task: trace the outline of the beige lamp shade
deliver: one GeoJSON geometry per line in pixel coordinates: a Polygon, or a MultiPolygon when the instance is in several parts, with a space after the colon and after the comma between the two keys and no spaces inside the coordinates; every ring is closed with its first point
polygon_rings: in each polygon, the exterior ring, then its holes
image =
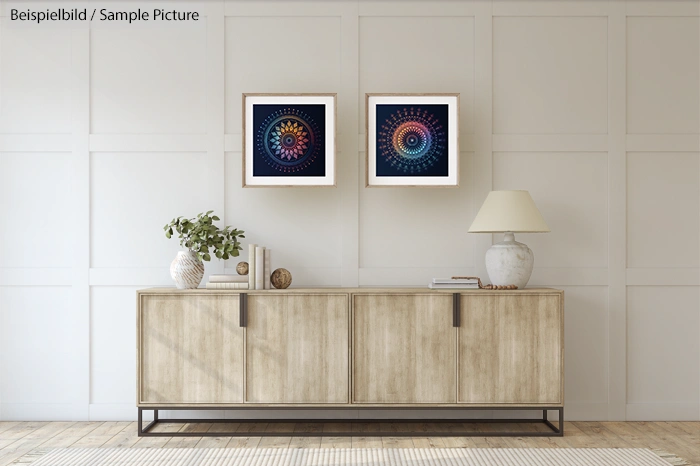
{"type": "Polygon", "coordinates": [[[517,232],[529,233],[538,232],[549,232],[550,230],[536,206],[528,191],[522,190],[514,190],[512,191],[491,191],[482,206],[468,231],[474,233],[517,232]]]}

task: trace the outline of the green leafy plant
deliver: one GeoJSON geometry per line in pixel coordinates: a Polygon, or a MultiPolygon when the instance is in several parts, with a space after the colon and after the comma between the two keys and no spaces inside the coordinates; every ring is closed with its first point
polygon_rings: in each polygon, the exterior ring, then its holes
{"type": "Polygon", "coordinates": [[[244,231],[227,226],[222,230],[212,223],[221,219],[213,214],[213,210],[208,212],[198,214],[196,218],[187,219],[180,216],[164,226],[165,236],[170,239],[176,232],[179,236],[180,245],[197,254],[199,259],[205,261],[211,261],[211,247],[216,258],[225,260],[231,257],[238,257],[241,249],[239,238],[245,238],[244,231]]]}

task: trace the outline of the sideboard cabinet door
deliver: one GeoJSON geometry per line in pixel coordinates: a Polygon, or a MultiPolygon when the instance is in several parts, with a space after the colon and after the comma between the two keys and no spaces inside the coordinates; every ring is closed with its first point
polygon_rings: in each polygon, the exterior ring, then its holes
{"type": "Polygon", "coordinates": [[[461,296],[461,324],[459,330],[459,402],[474,403],[563,404],[562,382],[563,357],[563,310],[561,294],[528,294],[510,295],[498,294],[470,295],[466,294],[461,296]]]}
{"type": "Polygon", "coordinates": [[[401,403],[410,404],[433,403],[456,403],[456,332],[453,326],[453,295],[441,294],[388,294],[353,294],[353,403],[401,403]]]}
{"type": "Polygon", "coordinates": [[[349,395],[349,294],[299,294],[295,293],[258,295],[251,293],[248,297],[248,314],[246,334],[246,403],[310,403],[342,404],[348,403],[349,395]]]}
{"type": "Polygon", "coordinates": [[[139,329],[139,403],[166,405],[210,403],[241,403],[243,396],[242,386],[243,366],[243,331],[239,324],[239,295],[165,294],[146,295],[140,296],[139,329]]]}

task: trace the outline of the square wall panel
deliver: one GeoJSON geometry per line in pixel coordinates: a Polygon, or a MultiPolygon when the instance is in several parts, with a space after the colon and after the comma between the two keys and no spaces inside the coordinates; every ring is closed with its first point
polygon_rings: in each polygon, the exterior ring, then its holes
{"type": "Polygon", "coordinates": [[[360,17],[360,131],[365,132],[365,93],[460,93],[460,132],[465,133],[474,133],[474,17],[429,17],[360,17]]]}
{"type": "Polygon", "coordinates": [[[697,403],[700,390],[700,341],[698,334],[700,327],[700,288],[689,286],[651,286],[647,287],[633,286],[627,290],[627,403],[697,403]]]}
{"type": "MultiPolygon", "coordinates": [[[[525,234],[516,234],[516,240],[527,244],[533,251],[535,258],[535,267],[606,267],[608,243],[608,162],[606,153],[541,153],[529,152],[525,153],[493,153],[493,190],[528,190],[551,230],[551,233],[525,234]]],[[[494,242],[502,241],[502,234],[494,234],[494,242]]]]}
{"type": "Polygon", "coordinates": [[[73,293],[71,287],[0,287],[0,398],[4,404],[72,403],[75,399],[75,379],[81,364],[80,353],[82,349],[75,345],[84,338],[78,334],[84,329],[78,312],[72,307],[73,293]]]}
{"type": "MultiPolygon", "coordinates": [[[[32,27],[4,27],[0,33],[0,133],[71,133],[71,31],[67,29],[32,27]]],[[[9,24],[9,18],[3,19],[3,24],[9,24]]]]}
{"type": "Polygon", "coordinates": [[[169,267],[180,248],[177,237],[167,239],[164,234],[163,226],[177,216],[194,217],[199,213],[209,211],[216,200],[214,189],[208,189],[212,183],[207,168],[207,155],[203,153],[160,153],[91,153],[91,257],[92,267],[169,267]]]}
{"type": "Polygon", "coordinates": [[[603,17],[494,17],[493,22],[493,133],[499,134],[607,134],[607,19],[603,17]]]}
{"type": "Polygon", "coordinates": [[[247,243],[253,243],[270,248],[272,252],[272,268],[287,267],[294,275],[294,267],[341,267],[342,239],[340,189],[332,187],[257,188],[241,188],[241,174],[242,166],[240,153],[226,153],[226,223],[245,231],[245,243],[240,257],[229,261],[227,267],[234,267],[238,261],[248,261],[247,243]]]}
{"type": "Polygon", "coordinates": [[[566,351],[565,374],[565,400],[577,403],[608,403],[608,298],[607,287],[599,286],[563,286],[565,293],[565,333],[566,351]]]}
{"type": "Polygon", "coordinates": [[[627,22],[627,132],[634,134],[668,134],[699,133],[700,127],[700,19],[696,17],[628,17],[627,22]]]}
{"type": "Polygon", "coordinates": [[[475,214],[473,198],[473,153],[462,153],[460,161],[460,187],[453,188],[361,188],[359,201],[360,213],[360,268],[412,267],[447,267],[462,268],[474,266],[473,249],[473,235],[469,235],[467,231],[475,214]]]}
{"type": "Polygon", "coordinates": [[[206,72],[206,19],[175,27],[128,27],[110,28],[104,27],[91,29],[90,51],[91,107],[91,129],[92,133],[185,134],[200,134],[206,132],[206,97],[207,89],[206,72]]]}
{"type": "Polygon", "coordinates": [[[136,333],[135,328],[136,290],[144,287],[91,287],[90,320],[90,345],[91,403],[133,403],[136,387],[136,333]]]}
{"type": "Polygon", "coordinates": [[[71,247],[72,243],[72,227],[75,213],[72,189],[72,157],[70,153],[22,153],[0,153],[0,219],[0,263],[0,267],[71,267],[73,263],[71,247]]]}
{"type": "Polygon", "coordinates": [[[226,112],[225,127],[228,134],[240,134],[242,123],[242,93],[334,93],[340,92],[341,78],[341,17],[269,17],[227,17],[225,34],[226,74],[226,112]]]}
{"type": "Polygon", "coordinates": [[[700,267],[700,153],[643,153],[628,153],[627,161],[627,267],[700,267]]]}

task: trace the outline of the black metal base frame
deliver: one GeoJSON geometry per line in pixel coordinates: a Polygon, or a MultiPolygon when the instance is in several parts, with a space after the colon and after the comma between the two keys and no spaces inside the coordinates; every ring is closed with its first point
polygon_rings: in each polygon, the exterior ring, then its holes
{"type": "MultiPolygon", "coordinates": [[[[159,410],[236,410],[236,408],[221,408],[211,407],[193,408],[153,407],[144,408],[138,407],[138,436],[169,437],[279,437],[306,436],[347,437],[355,436],[398,437],[506,437],[564,437],[564,407],[503,407],[451,408],[437,407],[433,409],[523,410],[542,411],[542,418],[524,419],[359,419],[194,419],[160,419],[158,415],[159,410]],[[232,432],[153,432],[154,426],[166,423],[237,423],[242,424],[269,423],[429,423],[510,423],[539,423],[547,426],[550,431],[517,431],[481,432],[470,430],[429,431],[381,431],[361,432],[355,431],[321,432],[286,432],[264,431],[260,432],[247,430],[232,432]],[[143,427],[143,410],[153,410],[154,420],[143,427]],[[548,411],[558,411],[557,427],[548,420],[548,411]]],[[[408,408],[388,408],[392,409],[410,409],[408,408]]],[[[337,409],[352,409],[350,408],[333,408],[337,409]]],[[[252,407],[248,409],[260,409],[252,407]]]]}

